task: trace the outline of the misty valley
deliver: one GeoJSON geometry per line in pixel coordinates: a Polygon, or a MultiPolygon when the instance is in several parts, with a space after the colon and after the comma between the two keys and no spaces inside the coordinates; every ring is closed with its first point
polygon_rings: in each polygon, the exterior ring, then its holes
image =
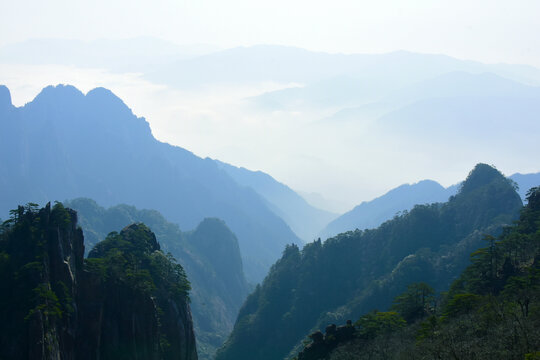
{"type": "MultiPolygon", "coordinates": [[[[465,61],[443,56],[402,52],[374,55],[329,54],[282,46],[258,46],[219,50],[198,48],[186,55],[174,47],[140,40],[81,44],[74,40],[63,57],[45,56],[35,60],[41,66],[73,66],[80,69],[101,67],[120,76],[122,46],[138,49],[129,71],[154,85],[152,98],[133,104],[105,86],[86,91],[74,85],[48,85],[23,106],[16,100],[18,90],[0,84],[0,359],[75,360],[84,359],[277,360],[436,359],[540,359],[540,174],[537,159],[540,128],[540,70],[533,67],[465,61]],[[201,147],[194,151],[163,140],[153,120],[136,115],[152,99],[187,112],[185,103],[205,103],[201,93],[215,87],[229,97],[250,86],[272,83],[275,88],[216,102],[207,113],[197,110],[170,126],[171,132],[190,133],[192,122],[201,126],[201,147]],[[224,160],[237,153],[281,168],[279,176],[224,160]],[[231,135],[263,122],[257,136],[246,132],[246,146],[231,135]],[[210,143],[223,150],[224,158],[197,155],[210,143]],[[141,49],[150,43],[162,52],[145,54],[141,49]],[[331,189],[327,199],[309,189],[331,189]],[[281,179],[303,178],[292,186],[281,179]]],[[[47,48],[68,46],[63,41],[39,40],[5,48],[0,63],[20,61],[47,48]]]]}

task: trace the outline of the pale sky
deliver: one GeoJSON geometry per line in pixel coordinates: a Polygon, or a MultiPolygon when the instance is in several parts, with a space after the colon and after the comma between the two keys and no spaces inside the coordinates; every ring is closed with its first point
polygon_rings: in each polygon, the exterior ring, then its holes
{"type": "Polygon", "coordinates": [[[369,0],[270,0],[259,1],[247,0],[157,0],[153,1],[127,0],[32,0],[2,1],[0,7],[0,45],[38,37],[83,39],[88,40],[103,38],[128,38],[140,36],[152,36],[180,44],[206,43],[226,47],[266,43],[295,46],[318,51],[353,53],[379,53],[402,49],[416,52],[437,53],[487,62],[525,63],[540,66],[540,0],[381,0],[377,1],[369,0]]]}

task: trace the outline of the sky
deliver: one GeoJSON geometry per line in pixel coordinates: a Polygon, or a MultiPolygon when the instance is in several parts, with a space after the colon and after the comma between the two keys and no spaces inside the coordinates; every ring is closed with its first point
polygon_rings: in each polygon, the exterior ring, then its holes
{"type": "Polygon", "coordinates": [[[537,18],[540,13],[540,2],[536,0],[379,0],[336,0],[332,1],[306,0],[227,0],[157,0],[153,1],[127,0],[19,0],[15,1],[2,1],[0,15],[0,45],[38,37],[71,38],[89,40],[103,38],[127,38],[141,36],[152,36],[180,44],[206,43],[226,47],[264,43],[290,45],[318,51],[356,53],[378,53],[404,49],[417,52],[440,53],[462,58],[491,62],[525,63],[540,66],[540,23],[537,18]]]}
{"type": "MultiPolygon", "coordinates": [[[[442,54],[489,63],[518,63],[540,67],[540,1],[534,0],[467,0],[441,1],[437,0],[325,1],[294,1],[200,0],[196,1],[164,0],[149,1],[107,0],[80,1],[66,0],[29,1],[2,1],[0,8],[0,46],[38,38],[56,38],[85,40],[154,37],[180,45],[207,44],[222,48],[263,44],[279,44],[332,53],[383,53],[399,50],[442,54]]],[[[139,116],[145,116],[158,139],[187,148],[199,156],[216,158],[236,165],[267,172],[296,190],[319,193],[340,203],[339,212],[365,200],[369,200],[401,184],[431,178],[447,186],[462,180],[478,160],[494,163],[507,173],[540,171],[530,162],[520,162],[511,157],[499,158],[483,154],[473,157],[466,150],[457,155],[449,152],[435,164],[422,153],[413,161],[402,159],[390,143],[374,157],[369,151],[385,140],[362,137],[363,147],[358,147],[358,128],[339,130],[349,136],[333,135],[328,128],[302,127],[315,119],[332,115],[315,110],[285,114],[278,112],[262,114],[247,112],[243,102],[247,98],[292,85],[267,83],[249,87],[225,88],[216,87],[202,91],[183,91],[152,83],[135,73],[112,73],[101,69],[15,64],[0,64],[0,82],[9,85],[15,105],[20,106],[29,101],[47,84],[71,83],[86,92],[99,85],[111,89],[139,116]],[[389,166],[375,166],[375,157],[380,163],[387,161],[389,166]],[[304,141],[297,141],[300,133],[304,141]],[[446,166],[453,161],[457,166],[446,166]]]]}

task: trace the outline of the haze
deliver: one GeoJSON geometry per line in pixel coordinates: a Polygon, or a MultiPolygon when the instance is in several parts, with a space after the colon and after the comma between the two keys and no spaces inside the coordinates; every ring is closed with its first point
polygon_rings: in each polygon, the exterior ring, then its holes
{"type": "Polygon", "coordinates": [[[374,197],[398,185],[431,178],[447,186],[458,182],[478,162],[493,163],[506,174],[538,171],[538,146],[529,134],[538,130],[540,70],[540,24],[537,20],[540,4],[536,1],[397,1],[273,2],[163,1],[148,2],[116,1],[73,2],[56,0],[45,2],[31,1],[3,2],[0,13],[0,83],[10,87],[14,103],[19,106],[31,100],[45,85],[61,83],[73,84],[85,92],[99,86],[111,89],[139,116],[146,117],[156,138],[185,148],[197,154],[268,173],[295,189],[337,200],[331,210],[340,211],[374,197]],[[320,53],[379,54],[405,50],[375,59],[368,56],[324,56],[320,53]],[[477,62],[460,61],[447,57],[420,56],[411,53],[442,54],[477,62]],[[265,64],[270,64],[287,60],[287,68],[265,64]],[[527,66],[494,65],[500,63],[522,64],[527,66]],[[255,46],[263,43],[288,46],[255,46]],[[393,71],[378,66],[385,62],[393,71]],[[236,68],[218,66],[237,63],[236,68]]]}

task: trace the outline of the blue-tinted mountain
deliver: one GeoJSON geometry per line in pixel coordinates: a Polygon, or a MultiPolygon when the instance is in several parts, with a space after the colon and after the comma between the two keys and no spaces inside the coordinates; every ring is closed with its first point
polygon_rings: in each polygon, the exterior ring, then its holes
{"type": "Polygon", "coordinates": [[[232,329],[239,309],[248,294],[249,290],[243,271],[241,255],[236,237],[221,220],[209,218],[203,220],[193,231],[182,232],[177,225],[169,222],[156,210],[140,210],[130,205],[118,205],[105,209],[91,199],[79,198],[69,201],[65,201],[64,205],[77,211],[79,224],[85,233],[85,250],[88,252],[111,232],[134,223],[143,223],[152,229],[163,251],[170,252],[183,267],[191,283],[190,299],[197,344],[199,359],[210,359],[215,351],[224,341],[232,329]]]}
{"type": "MultiPolygon", "coordinates": [[[[447,201],[449,197],[455,195],[459,190],[459,184],[445,188],[436,182],[431,180],[424,180],[414,184],[405,184],[398,187],[381,196],[370,201],[364,202],[329,223],[318,235],[324,239],[334,236],[340,233],[357,229],[369,229],[378,227],[381,224],[397,215],[401,212],[408,211],[416,205],[428,204],[447,201]]],[[[529,189],[540,185],[540,173],[524,174],[517,173],[508,177],[518,185],[518,193],[524,202],[529,189]]]]}
{"type": "Polygon", "coordinates": [[[329,222],[334,219],[337,215],[314,207],[307,203],[306,200],[287,186],[277,181],[268,174],[258,171],[252,171],[227,164],[216,160],[217,165],[229,174],[238,184],[252,188],[268,202],[271,209],[288,224],[293,231],[302,239],[307,242],[312,241],[316,236],[319,230],[329,222]]]}
{"type": "Polygon", "coordinates": [[[13,107],[9,99],[9,91],[4,87],[0,93],[0,171],[3,188],[11,190],[0,193],[0,215],[21,203],[42,202],[88,196],[104,206],[126,203],[142,208],[156,209],[170,221],[176,223],[183,229],[194,229],[205,217],[216,217],[224,220],[238,238],[246,276],[249,281],[256,282],[263,278],[269,267],[279,255],[284,244],[300,241],[283,220],[268,208],[265,200],[252,189],[239,185],[210,159],[201,159],[185,149],[156,141],[145,118],[137,118],[122,101],[107,89],[97,88],[84,95],[73,86],[48,86],[31,102],[20,108],[13,107]]]}
{"type": "Polygon", "coordinates": [[[458,190],[455,187],[445,188],[435,181],[429,180],[424,180],[414,184],[405,184],[398,187],[377,198],[367,202],[363,202],[350,211],[342,215],[328,224],[320,233],[320,237],[323,239],[334,236],[340,233],[357,229],[370,229],[378,227],[379,225],[397,215],[397,213],[410,210],[417,204],[428,204],[438,202],[444,202],[458,190]]]}
{"type": "Polygon", "coordinates": [[[517,183],[518,187],[518,192],[524,202],[526,200],[526,196],[528,192],[531,188],[540,186],[540,172],[536,173],[525,174],[517,173],[510,176],[510,180],[511,179],[517,183]]]}
{"type": "Polygon", "coordinates": [[[308,244],[301,250],[295,245],[287,245],[280,260],[276,262],[262,284],[248,297],[241,310],[231,336],[217,354],[216,360],[245,359],[274,360],[296,355],[301,348],[303,337],[332,323],[344,323],[348,319],[355,319],[375,308],[383,310],[391,306],[391,299],[405,290],[407,284],[414,282],[428,282],[439,291],[446,289],[468,264],[470,252],[483,246],[483,234],[497,234],[505,224],[510,224],[518,216],[522,203],[511,182],[495,169],[485,164],[478,164],[470,173],[457,194],[444,203],[420,205],[372,230],[357,230],[341,234],[324,242],[318,241],[308,244]]]}

